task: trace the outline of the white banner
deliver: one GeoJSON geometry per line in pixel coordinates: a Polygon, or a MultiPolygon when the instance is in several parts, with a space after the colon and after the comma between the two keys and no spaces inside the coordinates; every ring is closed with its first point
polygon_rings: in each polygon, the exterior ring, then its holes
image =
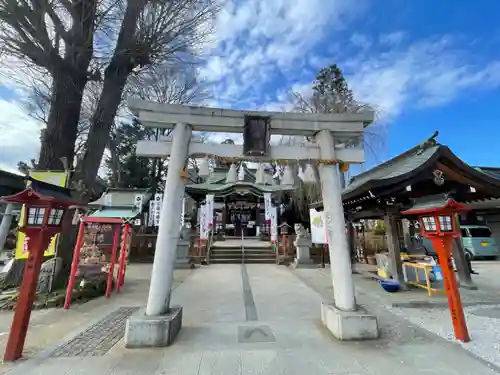
{"type": "Polygon", "coordinates": [[[265,193],[263,194],[265,213],[265,220],[268,221],[270,220],[271,216],[271,208],[272,204],[271,197],[271,193],[265,193]]]}
{"type": "Polygon", "coordinates": [[[213,194],[209,194],[207,195],[206,196],[206,205],[205,211],[206,209],[206,214],[207,230],[210,231],[213,225],[214,215],[214,198],[215,198],[213,194]]]}
{"type": "Polygon", "coordinates": [[[277,242],[278,240],[278,214],[277,207],[270,206],[270,212],[271,232],[271,241],[273,242],[277,242]]]}
{"type": "Polygon", "coordinates": [[[181,216],[181,221],[180,228],[182,229],[185,223],[184,221],[185,213],[185,206],[186,202],[185,198],[182,198],[181,216]]]}
{"type": "Polygon", "coordinates": [[[327,237],[325,217],[325,212],[323,211],[319,212],[314,209],[310,209],[310,219],[311,237],[312,243],[319,244],[327,244],[327,237]]]}
{"type": "Polygon", "coordinates": [[[154,200],[150,200],[149,205],[148,218],[147,225],[150,227],[154,226],[154,215],[156,210],[155,209],[155,204],[154,200]]]}
{"type": "Polygon", "coordinates": [[[143,194],[135,194],[134,199],[134,206],[135,210],[139,212],[139,213],[142,212],[143,204],[143,194]]]}
{"type": "Polygon", "coordinates": [[[159,226],[160,220],[161,209],[162,207],[162,202],[163,194],[159,193],[157,193],[154,198],[155,202],[154,224],[155,226],[159,226]]]}
{"type": "Polygon", "coordinates": [[[207,206],[202,204],[199,208],[199,227],[200,239],[207,240],[208,238],[209,230],[207,218],[207,206]]]}

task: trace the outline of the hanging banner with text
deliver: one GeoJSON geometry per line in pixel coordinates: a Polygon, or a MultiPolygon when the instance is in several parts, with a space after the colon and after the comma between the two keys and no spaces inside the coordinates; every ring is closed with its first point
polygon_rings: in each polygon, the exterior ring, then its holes
{"type": "Polygon", "coordinates": [[[276,242],[278,241],[278,214],[277,207],[270,206],[270,215],[271,235],[271,242],[275,243],[276,242]]]}
{"type": "Polygon", "coordinates": [[[206,195],[206,218],[208,231],[212,230],[213,225],[214,215],[213,213],[214,209],[214,200],[215,196],[213,194],[210,194],[206,195]]]}
{"type": "MultiPolygon", "coordinates": [[[[61,187],[65,187],[67,180],[67,172],[36,171],[32,171],[28,174],[35,179],[44,182],[55,185],[61,187]]],[[[18,232],[16,247],[15,252],[15,259],[28,259],[28,254],[27,240],[24,233],[18,232]]],[[[44,256],[53,256],[55,253],[57,239],[58,235],[55,235],[52,239],[48,247],[44,253],[44,256]]],[[[25,206],[23,205],[20,216],[19,223],[23,223],[25,212],[25,206]]],[[[30,183],[28,180],[27,187],[30,183]]]]}
{"type": "Polygon", "coordinates": [[[154,212],[154,226],[158,227],[160,222],[160,218],[162,205],[163,194],[157,193],[156,195],[155,193],[154,200],[155,202],[154,207],[155,211],[154,212]]]}
{"type": "Polygon", "coordinates": [[[181,231],[184,226],[185,222],[185,211],[186,199],[184,198],[182,198],[181,216],[181,218],[180,225],[181,231]]]}
{"type": "Polygon", "coordinates": [[[271,193],[265,193],[263,194],[265,213],[265,219],[267,223],[270,219],[271,213],[272,200],[271,202],[271,193]]]}
{"type": "Polygon", "coordinates": [[[208,238],[209,230],[207,218],[207,206],[202,204],[199,208],[199,225],[200,239],[205,240],[209,239],[208,238]]]}

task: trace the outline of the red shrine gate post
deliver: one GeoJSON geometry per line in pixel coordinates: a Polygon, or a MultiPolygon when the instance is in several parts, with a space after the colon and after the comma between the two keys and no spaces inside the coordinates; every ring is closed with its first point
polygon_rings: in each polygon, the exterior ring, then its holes
{"type": "Polygon", "coordinates": [[[434,195],[416,201],[415,206],[401,213],[405,215],[418,215],[422,231],[422,235],[432,241],[433,246],[437,253],[443,276],[444,284],[456,339],[466,343],[470,340],[462,304],[451,260],[453,242],[456,237],[460,236],[460,231],[457,227],[457,221],[454,216],[459,212],[468,211],[470,208],[457,202],[446,195],[434,195]]]}
{"type": "Polygon", "coordinates": [[[14,315],[4,356],[4,361],[13,361],[21,358],[28,329],[32,307],[36,296],[36,288],[39,274],[45,251],[49,245],[53,236],[61,231],[64,217],[67,213],[69,206],[73,206],[78,204],[71,199],[70,190],[26,177],[30,185],[22,192],[9,196],[0,197],[5,202],[25,205],[19,230],[26,234],[27,246],[29,253],[14,315]]]}

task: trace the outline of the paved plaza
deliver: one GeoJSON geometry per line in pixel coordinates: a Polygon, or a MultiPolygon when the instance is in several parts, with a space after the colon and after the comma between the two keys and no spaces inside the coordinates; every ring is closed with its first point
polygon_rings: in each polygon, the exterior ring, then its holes
{"type": "MultiPolygon", "coordinates": [[[[61,375],[89,374],[96,375],[146,375],[259,374],[282,375],[371,374],[469,374],[479,375],[495,373],[485,363],[469,354],[459,346],[439,338],[383,309],[371,310],[379,316],[382,328],[382,338],[376,341],[358,342],[338,342],[321,325],[319,317],[321,301],[332,294],[327,272],[316,269],[292,270],[282,266],[254,264],[248,265],[212,265],[195,270],[174,290],[173,303],[184,306],[183,327],[174,345],[167,348],[126,350],[121,341],[106,352],[102,347],[90,350],[80,349],[72,355],[70,350],[61,357],[62,342],[11,368],[8,375],[40,374],[61,375]]],[[[140,297],[136,290],[133,297],[114,301],[114,310],[144,305],[147,297],[145,293],[140,297]]],[[[117,312],[115,319],[118,325],[122,320],[117,312]]],[[[359,303],[364,304],[363,297],[359,296],[359,303]]],[[[82,326],[79,331],[83,331],[88,327],[82,326]]]]}

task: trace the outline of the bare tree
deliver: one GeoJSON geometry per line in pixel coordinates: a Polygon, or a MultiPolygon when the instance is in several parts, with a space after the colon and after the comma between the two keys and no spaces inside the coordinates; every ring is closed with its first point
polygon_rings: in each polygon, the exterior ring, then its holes
{"type": "Polygon", "coordinates": [[[127,2],[113,53],[103,75],[103,86],[97,107],[92,117],[90,129],[83,157],[77,168],[77,178],[82,181],[87,190],[90,190],[98,170],[104,150],[108,142],[109,134],[127,84],[130,75],[143,69],[167,62],[178,62],[194,63],[198,48],[210,34],[209,23],[218,9],[215,0],[193,0],[159,1],[138,0],[127,2]]]}
{"type": "MultiPolygon", "coordinates": [[[[355,113],[374,110],[371,106],[356,100],[353,93],[349,88],[340,68],[335,63],[325,68],[320,70],[312,84],[310,93],[305,95],[297,92],[291,92],[291,100],[293,104],[293,111],[305,113],[355,113]]],[[[307,226],[309,222],[309,204],[322,199],[321,191],[319,182],[313,183],[306,183],[300,180],[296,183],[297,189],[291,194],[284,196],[285,209],[290,217],[295,218],[307,226]]],[[[385,134],[382,127],[375,127],[365,132],[364,145],[368,152],[376,157],[385,142],[385,134]]],[[[342,188],[347,184],[347,175],[340,169],[342,188]]],[[[317,182],[319,180],[319,173],[316,165],[312,165],[317,182]]],[[[301,139],[300,142],[315,142],[311,139],[301,139]]]]}
{"type": "MultiPolygon", "coordinates": [[[[52,91],[51,76],[36,75],[31,82],[24,82],[23,85],[29,90],[29,94],[24,98],[23,103],[27,111],[29,116],[42,123],[48,126],[48,119],[51,106],[53,92],[52,91]]],[[[75,144],[74,154],[78,156],[83,150],[86,141],[90,126],[90,121],[92,114],[96,107],[101,86],[99,82],[89,82],[86,86],[83,94],[80,117],[78,122],[77,131],[77,136],[75,144]]],[[[41,130],[44,135],[47,130],[46,128],[41,130]]],[[[41,136],[42,142],[44,137],[41,136]]]]}
{"type": "Polygon", "coordinates": [[[92,0],[82,1],[60,0],[0,0],[0,50],[3,54],[23,60],[32,68],[51,77],[50,109],[47,115],[47,129],[44,134],[38,166],[45,169],[60,169],[62,156],[73,162],[84,91],[89,82],[100,82],[102,88],[97,96],[97,104],[90,117],[88,135],[81,163],[78,168],[78,177],[90,186],[96,176],[114,118],[119,108],[128,78],[132,74],[166,61],[186,61],[194,64],[199,52],[199,46],[210,34],[210,25],[217,8],[215,0],[178,0],[174,1],[158,0],[92,0]]]}
{"type": "Polygon", "coordinates": [[[52,77],[52,90],[50,110],[47,115],[47,129],[44,133],[42,147],[38,164],[41,169],[60,169],[61,165],[60,157],[65,157],[71,162],[74,157],[74,146],[77,136],[77,130],[84,88],[93,75],[89,68],[93,54],[97,20],[105,1],[93,0],[86,1],[48,0],[33,1],[23,0],[0,0],[0,48],[4,54],[23,60],[40,71],[52,77]]]}
{"type": "MultiPolygon", "coordinates": [[[[115,118],[122,104],[122,98],[130,76],[167,61],[195,63],[200,55],[200,46],[211,33],[211,22],[219,7],[214,0],[0,0],[0,51],[2,55],[17,59],[38,73],[50,76],[50,104],[37,167],[41,169],[62,169],[61,158],[65,157],[72,165],[75,159],[75,146],[77,142],[85,90],[95,83],[99,89],[93,94],[96,105],[91,109],[81,152],[72,181],[79,190],[79,199],[85,201],[91,199],[96,178],[115,118]]],[[[71,250],[75,235],[66,230],[60,238],[60,254],[63,258],[63,268],[67,270],[71,255],[71,250]]]]}
{"type": "MultiPolygon", "coordinates": [[[[165,63],[143,71],[139,74],[131,77],[126,88],[128,95],[161,103],[178,104],[186,104],[200,101],[206,97],[206,92],[198,77],[196,66],[190,65],[173,66],[173,64],[165,63]]],[[[120,165],[119,144],[125,140],[120,139],[123,135],[119,128],[123,126],[116,120],[117,125],[113,127],[107,147],[107,153],[105,157],[105,164],[108,168],[112,183],[119,186],[121,177],[120,171],[124,167],[120,165]]],[[[162,181],[168,167],[168,158],[154,158],[151,163],[149,180],[153,188],[161,188],[162,181]]],[[[139,133],[143,140],[158,140],[160,136],[168,136],[170,131],[165,132],[161,129],[146,129],[142,128],[139,133]]],[[[209,141],[210,133],[197,133],[198,140],[204,143],[209,141]]],[[[198,170],[198,160],[190,157],[188,167],[198,170]]]]}

